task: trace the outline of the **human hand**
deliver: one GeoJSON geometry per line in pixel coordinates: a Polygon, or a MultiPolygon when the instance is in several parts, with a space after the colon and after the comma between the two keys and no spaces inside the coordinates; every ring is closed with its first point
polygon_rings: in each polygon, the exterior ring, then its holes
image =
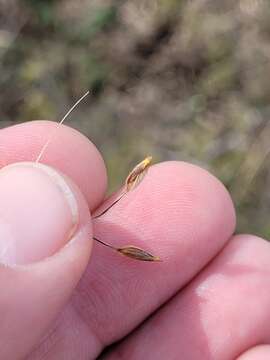
{"type": "MultiPolygon", "coordinates": [[[[88,208],[93,211],[102,203],[106,187],[106,174],[102,158],[92,144],[79,133],[62,125],[41,160],[53,168],[28,163],[6,167],[0,171],[0,263],[9,265],[0,265],[0,360],[93,359],[99,356],[105,360],[128,359],[171,359],[257,360],[270,358],[270,346],[256,346],[270,343],[269,307],[270,303],[270,251],[268,242],[251,235],[232,236],[235,228],[235,215],[230,197],[220,182],[204,170],[184,162],[167,162],[152,166],[141,184],[106,214],[92,223],[88,208]],[[104,241],[120,245],[133,244],[161,257],[161,263],[145,263],[125,258],[95,243],[91,251],[93,227],[96,235],[104,241]],[[102,352],[106,347],[118,341],[109,351],[102,352]],[[63,178],[55,169],[68,176],[63,178]]],[[[5,129],[0,131],[0,159],[2,166],[23,161],[34,161],[55,124],[47,122],[32,122],[5,129]]]]}

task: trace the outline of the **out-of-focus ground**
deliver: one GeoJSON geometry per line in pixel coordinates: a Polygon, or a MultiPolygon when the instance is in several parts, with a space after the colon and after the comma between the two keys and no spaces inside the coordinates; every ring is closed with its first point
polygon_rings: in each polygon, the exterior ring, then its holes
{"type": "Polygon", "coordinates": [[[155,161],[172,160],[183,160],[195,163],[207,168],[223,181],[232,194],[237,210],[239,231],[252,232],[265,237],[270,237],[270,160],[268,155],[270,147],[270,4],[268,0],[189,0],[132,0],[128,1],[98,0],[0,0],[0,127],[6,126],[24,121],[43,119],[59,120],[67,110],[89,87],[93,93],[66,122],[83,132],[96,144],[106,159],[110,180],[110,188],[115,189],[133,165],[147,155],[153,154],[155,161]]]}

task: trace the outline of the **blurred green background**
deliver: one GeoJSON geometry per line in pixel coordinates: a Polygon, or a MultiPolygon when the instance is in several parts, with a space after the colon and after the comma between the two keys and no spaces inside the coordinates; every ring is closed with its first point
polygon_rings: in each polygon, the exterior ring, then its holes
{"type": "Polygon", "coordinates": [[[67,110],[88,88],[93,94],[67,119],[67,124],[80,130],[96,144],[106,159],[109,173],[110,189],[116,189],[132,166],[149,154],[154,156],[155,161],[172,160],[184,160],[198,164],[208,169],[223,181],[232,194],[238,213],[238,230],[269,237],[270,183],[269,161],[270,131],[269,124],[270,102],[270,4],[268,0],[197,0],[192,1],[168,0],[132,0],[128,1],[92,0],[0,0],[0,127],[36,119],[59,120],[67,110]]]}

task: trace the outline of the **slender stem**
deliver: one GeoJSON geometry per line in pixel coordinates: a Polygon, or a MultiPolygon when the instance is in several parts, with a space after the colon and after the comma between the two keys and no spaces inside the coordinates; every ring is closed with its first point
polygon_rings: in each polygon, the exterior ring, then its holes
{"type": "Polygon", "coordinates": [[[102,241],[99,239],[95,237],[93,237],[93,241],[94,240],[105,246],[117,251],[118,251],[118,248],[115,247],[107,243],[102,241]]]}
{"type": "Polygon", "coordinates": [[[115,200],[114,200],[112,204],[111,204],[100,213],[92,218],[92,219],[96,219],[100,217],[106,213],[116,204],[128,193],[126,191],[124,192],[115,200]]]}

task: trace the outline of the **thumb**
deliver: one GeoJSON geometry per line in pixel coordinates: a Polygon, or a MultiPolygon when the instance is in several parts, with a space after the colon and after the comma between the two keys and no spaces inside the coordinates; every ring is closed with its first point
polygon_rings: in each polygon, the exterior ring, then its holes
{"type": "Polygon", "coordinates": [[[92,228],[88,207],[81,193],[71,181],[50,167],[40,164],[24,162],[10,165],[0,170],[0,318],[0,359],[22,359],[39,340],[68,299],[81,276],[88,262],[91,249],[92,228]]]}

